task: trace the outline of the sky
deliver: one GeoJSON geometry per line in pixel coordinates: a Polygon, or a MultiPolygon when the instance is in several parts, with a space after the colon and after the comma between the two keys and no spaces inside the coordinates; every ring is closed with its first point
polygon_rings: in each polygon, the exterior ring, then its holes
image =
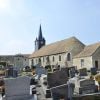
{"type": "Polygon", "coordinates": [[[38,35],[39,27],[41,23],[42,29],[42,33],[46,40],[46,44],[65,39],[74,36],[87,45],[98,42],[100,42],[100,0],[0,0],[0,55],[9,55],[21,53],[26,54],[32,53],[34,50],[34,43],[35,39],[38,35]]]}

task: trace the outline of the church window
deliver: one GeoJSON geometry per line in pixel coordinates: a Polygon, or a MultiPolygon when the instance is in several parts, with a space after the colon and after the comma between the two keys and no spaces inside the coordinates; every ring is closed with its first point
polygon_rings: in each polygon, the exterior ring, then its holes
{"type": "Polygon", "coordinates": [[[84,59],[81,59],[81,67],[85,66],[84,65],[84,59]]]}
{"type": "Polygon", "coordinates": [[[46,58],[47,62],[49,62],[49,56],[46,58]]]}
{"type": "Polygon", "coordinates": [[[37,60],[36,58],[36,62],[37,64],[37,60]]]}
{"type": "Polygon", "coordinates": [[[40,59],[39,57],[38,62],[41,63],[41,58],[40,59]]]}
{"type": "Polygon", "coordinates": [[[55,61],[55,57],[53,55],[53,63],[55,61]]]}
{"type": "Polygon", "coordinates": [[[67,61],[71,61],[71,54],[69,52],[67,55],[67,61]]]}
{"type": "Polygon", "coordinates": [[[45,59],[43,56],[43,61],[44,63],[45,59]]]}
{"type": "Polygon", "coordinates": [[[32,58],[31,63],[32,67],[34,62],[32,58]]]}
{"type": "Polygon", "coordinates": [[[61,55],[59,55],[59,61],[61,61],[61,55]]]}

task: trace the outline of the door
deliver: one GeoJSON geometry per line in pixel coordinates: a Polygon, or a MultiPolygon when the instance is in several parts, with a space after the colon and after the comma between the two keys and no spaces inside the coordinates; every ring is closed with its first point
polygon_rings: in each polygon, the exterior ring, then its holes
{"type": "Polygon", "coordinates": [[[98,61],[95,61],[95,66],[98,70],[98,61]]]}

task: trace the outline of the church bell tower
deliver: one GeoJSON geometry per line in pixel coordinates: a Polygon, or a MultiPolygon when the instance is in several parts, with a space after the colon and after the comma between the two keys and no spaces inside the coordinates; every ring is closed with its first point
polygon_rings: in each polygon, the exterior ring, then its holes
{"type": "Polygon", "coordinates": [[[41,23],[40,26],[39,31],[38,38],[36,38],[35,43],[35,51],[39,50],[41,47],[45,46],[46,41],[45,40],[44,36],[43,38],[42,32],[41,23]]]}

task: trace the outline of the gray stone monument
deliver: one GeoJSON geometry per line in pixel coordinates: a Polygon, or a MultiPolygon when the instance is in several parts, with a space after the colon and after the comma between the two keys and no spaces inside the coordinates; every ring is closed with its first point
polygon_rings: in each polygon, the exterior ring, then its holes
{"type": "Polygon", "coordinates": [[[35,72],[40,78],[42,74],[48,75],[47,74],[47,70],[41,66],[36,66],[35,72]]]}
{"type": "Polygon", "coordinates": [[[26,100],[26,98],[30,98],[30,78],[25,76],[21,77],[13,78],[4,79],[5,87],[5,98],[2,100],[26,100]]]}

